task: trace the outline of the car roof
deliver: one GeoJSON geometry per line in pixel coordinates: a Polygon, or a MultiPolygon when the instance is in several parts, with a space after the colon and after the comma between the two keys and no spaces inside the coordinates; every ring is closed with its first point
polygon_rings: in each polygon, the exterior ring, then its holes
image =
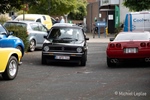
{"type": "MultiPolygon", "coordinates": [[[[49,17],[51,16],[44,14],[24,14],[25,17],[27,17],[28,20],[28,18],[33,19],[42,18],[43,16],[51,18],[49,17]]],[[[23,19],[23,14],[19,15],[13,20],[18,20],[23,19]]],[[[25,19],[26,19],[27,18],[25,18],[25,19]]]]}
{"type": "Polygon", "coordinates": [[[146,34],[150,34],[150,32],[148,31],[133,31],[131,32],[121,32],[118,34],[141,34],[145,33],[146,34]]]}
{"type": "Polygon", "coordinates": [[[55,27],[67,27],[78,28],[82,28],[78,26],[79,25],[68,23],[57,23],[53,25],[53,29],[55,27]]]}
{"type": "Polygon", "coordinates": [[[134,31],[130,32],[121,32],[115,37],[114,41],[118,41],[131,40],[149,40],[150,36],[150,32],[146,31],[134,31]]]}
{"type": "Polygon", "coordinates": [[[8,21],[5,23],[9,22],[18,23],[27,23],[25,24],[34,23],[40,23],[40,22],[28,21],[23,21],[11,20],[12,21],[8,21]]]}

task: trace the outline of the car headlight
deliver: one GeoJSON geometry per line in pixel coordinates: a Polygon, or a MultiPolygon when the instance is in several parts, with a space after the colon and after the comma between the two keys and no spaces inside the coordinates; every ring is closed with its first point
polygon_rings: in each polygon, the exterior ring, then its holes
{"type": "Polygon", "coordinates": [[[79,47],[76,49],[78,53],[81,53],[82,52],[82,48],[80,47],[79,47]]]}
{"type": "Polygon", "coordinates": [[[46,46],[42,49],[45,51],[49,51],[49,47],[47,46],[46,46]]]}

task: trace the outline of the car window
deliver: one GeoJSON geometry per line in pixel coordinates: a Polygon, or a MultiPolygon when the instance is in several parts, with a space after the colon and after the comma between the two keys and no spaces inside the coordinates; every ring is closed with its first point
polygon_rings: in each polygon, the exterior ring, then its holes
{"type": "Polygon", "coordinates": [[[39,26],[39,25],[34,23],[30,23],[31,28],[36,31],[40,31],[39,26]]]}
{"type": "Polygon", "coordinates": [[[45,21],[46,19],[46,17],[44,16],[42,16],[45,21]]]}
{"type": "Polygon", "coordinates": [[[27,24],[23,23],[11,22],[7,22],[3,25],[6,27],[9,27],[14,26],[26,28],[27,26],[27,24]]]}
{"type": "Polygon", "coordinates": [[[84,36],[82,30],[77,28],[53,28],[51,31],[50,36],[49,34],[49,39],[57,39],[55,38],[59,39],[68,38],[80,40],[84,40],[84,36]]]}
{"type": "Polygon", "coordinates": [[[4,33],[8,33],[7,32],[3,26],[1,24],[0,27],[0,34],[4,33]]]}
{"type": "Polygon", "coordinates": [[[43,32],[47,32],[48,30],[47,31],[46,27],[42,26],[44,25],[39,24],[39,30],[43,32]]]}
{"type": "Polygon", "coordinates": [[[40,22],[41,23],[42,22],[40,18],[36,20],[36,22],[40,22]]]}
{"type": "Polygon", "coordinates": [[[55,19],[51,17],[51,20],[54,25],[56,22],[56,20],[55,19]]]}
{"type": "Polygon", "coordinates": [[[136,33],[138,34],[134,33],[125,33],[123,34],[118,34],[114,41],[127,40],[149,40],[149,38],[148,34],[142,33],[136,33]]]}

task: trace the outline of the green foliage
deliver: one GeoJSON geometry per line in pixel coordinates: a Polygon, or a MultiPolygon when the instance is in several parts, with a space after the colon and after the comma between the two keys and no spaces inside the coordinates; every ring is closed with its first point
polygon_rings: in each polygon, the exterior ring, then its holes
{"type": "Polygon", "coordinates": [[[123,29],[122,24],[121,22],[115,30],[115,38],[118,34],[118,33],[122,31],[123,29]]]}
{"type": "Polygon", "coordinates": [[[78,0],[77,4],[76,9],[70,12],[68,16],[70,18],[76,20],[82,20],[85,15],[86,17],[87,11],[86,12],[87,1],[85,0],[78,0]]]}
{"type": "Polygon", "coordinates": [[[8,20],[9,19],[5,16],[0,16],[0,23],[2,24],[8,20]]]}
{"type": "Polygon", "coordinates": [[[75,0],[40,0],[40,2],[36,5],[31,5],[30,8],[29,13],[34,13],[43,14],[58,15],[62,15],[67,14],[73,10],[75,9],[77,1],[75,0]]]}
{"type": "Polygon", "coordinates": [[[40,0],[0,0],[0,10],[1,8],[0,13],[6,13],[10,11],[10,9],[11,11],[14,6],[15,8],[21,10],[22,9],[22,5],[25,4],[33,5],[37,4],[40,0]]]}
{"type": "Polygon", "coordinates": [[[13,35],[20,38],[20,40],[21,38],[24,43],[25,47],[25,52],[27,52],[29,47],[28,35],[26,29],[22,27],[16,26],[9,26],[11,27],[6,27],[9,32],[13,32],[14,34],[13,35]]]}
{"type": "Polygon", "coordinates": [[[127,7],[127,9],[128,7],[130,11],[136,11],[149,10],[150,8],[150,0],[124,0],[123,3],[123,5],[127,7]]]}

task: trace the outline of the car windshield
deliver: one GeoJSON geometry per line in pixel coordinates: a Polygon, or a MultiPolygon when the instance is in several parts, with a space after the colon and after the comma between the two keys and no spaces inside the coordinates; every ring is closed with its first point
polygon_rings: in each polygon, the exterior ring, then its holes
{"type": "Polygon", "coordinates": [[[82,30],[77,28],[53,28],[51,31],[49,36],[48,39],[51,40],[56,41],[54,40],[61,41],[83,41],[84,40],[84,36],[82,30]]]}
{"type": "Polygon", "coordinates": [[[4,24],[5,27],[9,27],[14,26],[26,28],[28,26],[24,23],[20,23],[12,22],[8,22],[4,24]]]}
{"type": "Polygon", "coordinates": [[[118,34],[114,41],[118,41],[131,40],[149,40],[149,35],[144,33],[125,33],[121,34],[118,34]]]}
{"type": "Polygon", "coordinates": [[[0,27],[0,35],[3,33],[7,33],[5,29],[4,30],[4,26],[3,28],[1,24],[0,27]]]}

